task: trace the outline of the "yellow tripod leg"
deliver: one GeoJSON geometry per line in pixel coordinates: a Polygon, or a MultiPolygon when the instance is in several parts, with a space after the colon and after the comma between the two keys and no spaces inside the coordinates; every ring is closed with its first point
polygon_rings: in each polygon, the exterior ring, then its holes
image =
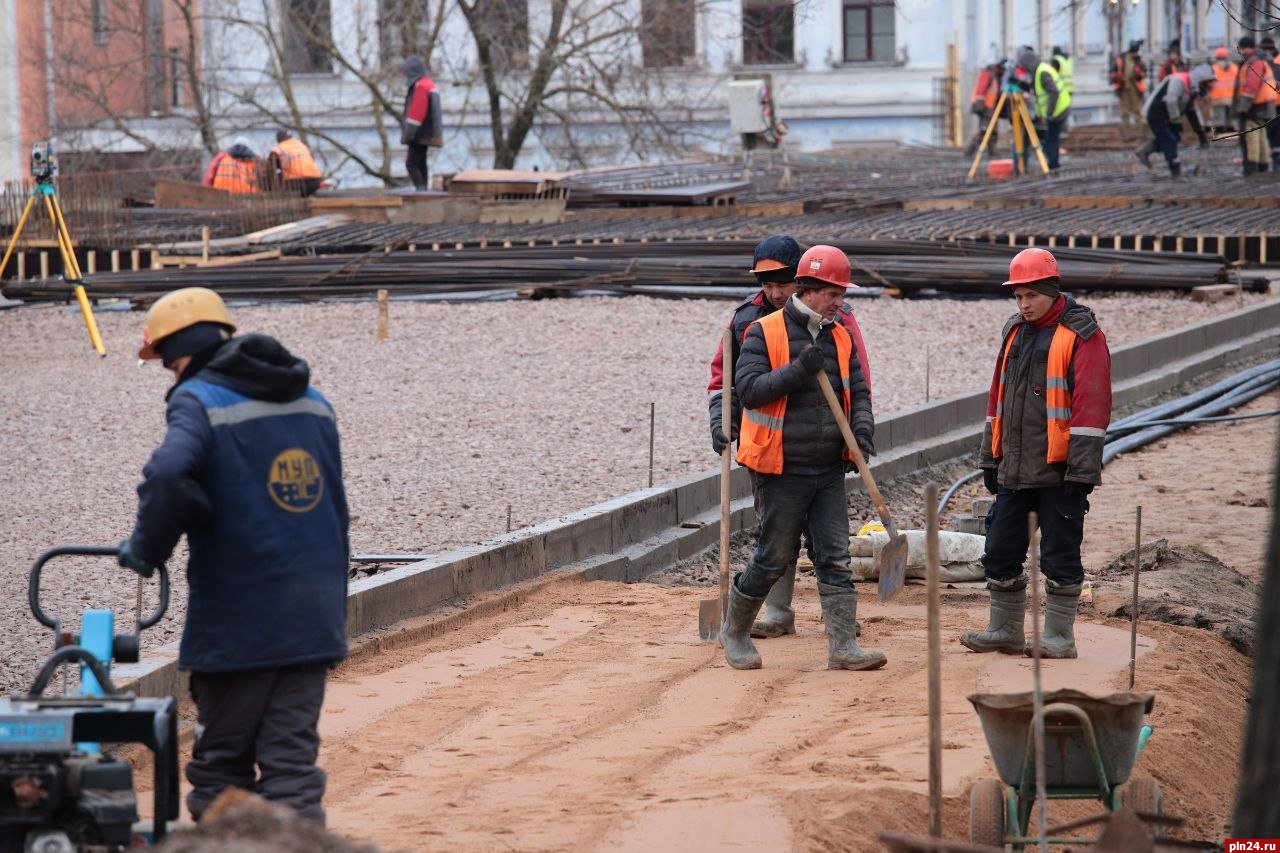
{"type": "Polygon", "coordinates": [[[105,357],[106,353],[79,270],[69,236],[59,215],[60,211],[53,196],[46,196],[46,202],[51,219],[54,223],[65,271],[70,278],[92,345],[99,355],[105,357]]]}
{"type": "Polygon", "coordinates": [[[1024,116],[1023,120],[1027,128],[1028,136],[1033,146],[1043,173],[1047,175],[1050,171],[1044,154],[1042,145],[1035,130],[1025,103],[1019,102],[1019,105],[1024,112],[1024,116]]]}
{"type": "Polygon", "coordinates": [[[969,180],[974,177],[978,169],[982,157],[987,151],[989,141],[1000,115],[1003,106],[1007,97],[1007,93],[1002,91],[995,106],[992,117],[985,131],[968,174],[969,180]]]}
{"type": "Polygon", "coordinates": [[[1024,147],[1024,138],[1021,130],[1022,114],[1019,108],[1022,104],[1020,96],[1016,95],[1011,101],[1011,123],[1015,149],[1014,160],[1014,175],[1024,175],[1023,155],[1024,147]]]}
{"type": "Polygon", "coordinates": [[[2,260],[0,260],[0,274],[1,276],[17,244],[23,228],[34,205],[35,197],[34,191],[29,198],[4,255],[2,260]]]}

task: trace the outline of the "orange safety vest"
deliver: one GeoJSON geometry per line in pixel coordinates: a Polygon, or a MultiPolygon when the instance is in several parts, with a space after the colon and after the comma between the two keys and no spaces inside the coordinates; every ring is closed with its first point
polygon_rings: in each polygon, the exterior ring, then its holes
{"type": "Polygon", "coordinates": [[[255,165],[252,160],[241,160],[227,155],[218,164],[213,181],[213,187],[235,193],[253,193],[258,191],[255,165]]]}
{"type": "MultiPolygon", "coordinates": [[[[1047,460],[1050,464],[1066,462],[1068,457],[1071,411],[1071,394],[1068,384],[1068,373],[1077,338],[1076,333],[1064,325],[1059,325],[1051,341],[1047,364],[1045,398],[1047,413],[1047,460]]],[[[1012,347],[1023,326],[1019,325],[1010,334],[1004,349],[1000,367],[1000,375],[995,416],[991,422],[993,458],[998,459],[1002,456],[1003,408],[1007,364],[1012,347]]]]}
{"type": "Polygon", "coordinates": [[[321,177],[321,172],[306,145],[298,139],[290,138],[278,143],[271,151],[279,158],[283,180],[321,177]]]}
{"type": "MultiPolygon", "coordinates": [[[[783,428],[788,397],[784,396],[758,409],[745,409],[742,417],[738,452],[736,458],[740,464],[762,474],[781,474],[783,470],[783,428]]],[[[784,312],[778,310],[754,322],[762,328],[772,370],[790,362],[790,348],[784,312]]],[[[840,369],[843,404],[847,416],[851,406],[850,371],[849,365],[853,350],[852,338],[847,330],[837,322],[832,328],[840,369]]],[[[846,450],[842,458],[852,461],[852,455],[846,450]]]]}
{"type": "Polygon", "coordinates": [[[997,101],[998,83],[989,69],[984,68],[979,74],[976,80],[971,99],[972,103],[982,102],[987,110],[993,109],[997,101]]]}
{"type": "Polygon", "coordinates": [[[1213,65],[1215,77],[1215,83],[1210,95],[1211,101],[1229,102],[1233,98],[1234,84],[1237,73],[1237,65],[1232,62],[1224,66],[1216,61],[1213,65]]]}

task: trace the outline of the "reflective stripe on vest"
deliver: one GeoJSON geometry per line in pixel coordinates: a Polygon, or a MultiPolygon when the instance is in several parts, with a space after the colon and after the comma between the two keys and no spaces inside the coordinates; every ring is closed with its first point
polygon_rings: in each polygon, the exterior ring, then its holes
{"type": "Polygon", "coordinates": [[[235,193],[251,193],[257,191],[256,170],[252,160],[240,160],[230,156],[226,156],[220,161],[214,176],[213,187],[235,193]]]}
{"type": "Polygon", "coordinates": [[[297,139],[290,138],[282,141],[272,150],[280,160],[282,176],[284,180],[321,177],[321,173],[310,152],[306,145],[297,139]]]}
{"type": "Polygon", "coordinates": [[[1042,87],[1041,80],[1042,73],[1048,73],[1058,89],[1058,96],[1053,115],[1047,118],[1055,119],[1061,115],[1069,108],[1071,101],[1071,95],[1065,90],[1060,74],[1049,62],[1041,62],[1035,71],[1034,84],[1038,116],[1047,117],[1049,98],[1048,92],[1042,87]]]}
{"type": "MultiPolygon", "coordinates": [[[[783,470],[783,428],[788,397],[784,396],[758,409],[744,409],[741,425],[739,447],[736,459],[742,465],[762,474],[781,474],[783,470]]],[[[784,311],[778,310],[754,322],[762,328],[772,371],[790,363],[790,346],[784,311]]],[[[852,336],[837,322],[831,329],[839,363],[844,408],[847,416],[851,406],[850,375],[850,362],[853,352],[852,336]]],[[[852,456],[846,451],[842,458],[852,461],[852,456]]]]}
{"type": "MultiPolygon", "coordinates": [[[[1071,392],[1068,382],[1068,373],[1077,338],[1075,332],[1060,324],[1054,333],[1049,350],[1046,375],[1045,401],[1047,417],[1047,462],[1051,464],[1065,462],[1068,458],[1071,410],[1071,392]]],[[[1002,458],[1003,423],[1006,374],[1010,352],[1023,326],[1019,325],[1010,333],[1002,355],[995,417],[991,421],[991,445],[993,459],[1002,458]]]]}

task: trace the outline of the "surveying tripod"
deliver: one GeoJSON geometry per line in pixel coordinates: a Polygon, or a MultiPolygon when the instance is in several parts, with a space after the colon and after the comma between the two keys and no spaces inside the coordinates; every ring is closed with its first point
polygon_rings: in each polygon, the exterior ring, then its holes
{"type": "Polygon", "coordinates": [[[83,317],[92,345],[100,356],[107,355],[101,339],[84,284],[82,274],[76,258],[71,238],[58,201],[57,191],[52,177],[36,177],[36,182],[0,263],[0,276],[4,270],[17,245],[24,226],[38,198],[42,196],[55,231],[63,265],[63,277],[72,287],[83,317]]]}
{"type": "Polygon", "coordinates": [[[968,179],[972,179],[976,174],[982,158],[987,149],[989,140],[1001,115],[1004,104],[1009,102],[1011,110],[1011,122],[1015,147],[1014,166],[1016,175],[1022,173],[1023,165],[1024,141],[1030,142],[1034,149],[1043,173],[1048,174],[1050,170],[1043,152],[1043,148],[1027,106],[1016,87],[1006,86],[1002,90],[968,173],[968,179]],[[1026,130],[1026,141],[1020,132],[1020,126],[1026,130]]]}

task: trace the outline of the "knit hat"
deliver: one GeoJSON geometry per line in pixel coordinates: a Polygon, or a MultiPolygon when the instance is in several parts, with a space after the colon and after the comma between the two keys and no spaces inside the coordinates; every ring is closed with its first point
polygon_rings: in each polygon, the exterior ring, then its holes
{"type": "Polygon", "coordinates": [[[801,256],[801,251],[797,242],[788,235],[775,235],[764,239],[756,246],[753,256],[753,265],[751,271],[760,283],[790,283],[795,279],[797,266],[801,256]]]}
{"type": "Polygon", "coordinates": [[[156,342],[154,346],[166,366],[184,356],[193,355],[206,348],[229,339],[230,333],[222,324],[211,322],[199,322],[178,331],[156,342]]]}
{"type": "Polygon", "coordinates": [[[1045,279],[1039,281],[1023,284],[1018,286],[1027,288],[1039,294],[1056,299],[1060,294],[1059,282],[1054,279],[1045,279]]]}

